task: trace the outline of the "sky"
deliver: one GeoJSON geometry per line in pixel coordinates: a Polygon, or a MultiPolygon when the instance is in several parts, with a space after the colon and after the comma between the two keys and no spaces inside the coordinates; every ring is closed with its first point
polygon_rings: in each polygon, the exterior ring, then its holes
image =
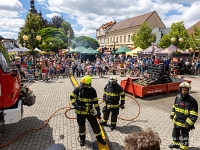
{"type": "MultiPolygon", "coordinates": [[[[62,16],[68,22],[70,22],[75,33],[75,36],[89,36],[95,39],[96,33],[96,29],[107,22],[116,20],[117,22],[139,15],[153,11],[157,11],[157,12],[161,19],[167,27],[170,27],[173,22],[185,21],[184,22],[186,29],[193,25],[200,20],[199,14],[200,2],[199,0],[35,0],[35,7],[39,13],[40,9],[45,19],[50,20],[53,16],[57,15],[62,16]]],[[[12,38],[17,39],[19,30],[24,25],[26,16],[29,10],[30,6],[30,0],[0,0],[0,35],[6,38],[12,38]]]]}

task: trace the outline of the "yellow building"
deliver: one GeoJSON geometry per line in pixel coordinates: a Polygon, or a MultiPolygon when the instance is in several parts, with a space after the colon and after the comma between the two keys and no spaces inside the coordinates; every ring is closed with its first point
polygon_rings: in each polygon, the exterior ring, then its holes
{"type": "Polygon", "coordinates": [[[131,18],[127,18],[127,19],[120,22],[111,22],[104,24],[99,28],[96,31],[96,38],[99,43],[101,47],[105,47],[110,50],[116,49],[123,45],[123,46],[127,46],[128,48],[133,49],[134,48],[134,44],[131,40],[131,37],[133,33],[137,33],[136,32],[140,27],[143,22],[147,22],[147,23],[152,29],[157,28],[166,28],[164,24],[158,15],[156,11],[155,11],[148,13],[131,18]]]}

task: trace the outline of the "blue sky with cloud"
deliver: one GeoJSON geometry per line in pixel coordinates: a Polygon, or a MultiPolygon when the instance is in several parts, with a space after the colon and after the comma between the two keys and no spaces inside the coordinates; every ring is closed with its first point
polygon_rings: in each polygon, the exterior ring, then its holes
{"type": "MultiPolygon", "coordinates": [[[[94,37],[96,33],[96,29],[105,23],[113,20],[120,21],[125,19],[128,17],[130,18],[138,15],[150,12],[155,10],[158,14],[166,26],[168,27],[174,22],[180,21],[184,21],[186,29],[188,28],[200,20],[199,15],[200,1],[198,0],[166,0],[147,0],[122,0],[124,1],[116,0],[103,0],[99,1],[95,0],[35,0],[35,7],[38,11],[42,10],[43,17],[49,20],[55,15],[59,15],[63,17],[66,21],[71,23],[72,27],[74,30],[76,36],[84,35],[94,37]]],[[[30,0],[0,0],[0,33],[3,37],[12,38],[17,38],[20,26],[21,28],[24,24],[24,21],[29,10],[30,6],[30,0]]]]}

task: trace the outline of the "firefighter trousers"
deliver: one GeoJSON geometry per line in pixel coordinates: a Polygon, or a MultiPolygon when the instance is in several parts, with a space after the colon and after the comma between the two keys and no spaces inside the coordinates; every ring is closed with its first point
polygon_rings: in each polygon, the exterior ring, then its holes
{"type": "Polygon", "coordinates": [[[172,144],[179,145],[180,145],[180,148],[184,150],[188,150],[189,146],[189,128],[186,128],[174,126],[172,134],[173,139],[172,144]]]}
{"type": "Polygon", "coordinates": [[[97,139],[100,138],[102,138],[100,127],[95,116],[94,116],[90,114],[89,115],[77,114],[77,122],[79,126],[79,132],[80,140],[81,140],[85,141],[86,135],[86,129],[85,122],[86,124],[86,119],[88,120],[90,124],[97,139]]]}
{"type": "Polygon", "coordinates": [[[119,108],[112,108],[108,109],[105,109],[105,110],[103,114],[103,120],[102,121],[106,123],[107,123],[110,113],[111,112],[112,113],[111,116],[111,126],[116,126],[117,121],[117,117],[119,113],[119,108]]]}

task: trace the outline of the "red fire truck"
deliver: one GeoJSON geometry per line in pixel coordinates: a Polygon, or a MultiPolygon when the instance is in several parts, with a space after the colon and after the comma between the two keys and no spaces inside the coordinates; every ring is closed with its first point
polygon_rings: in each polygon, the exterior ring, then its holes
{"type": "MultiPolygon", "coordinates": [[[[35,102],[35,95],[27,87],[22,84],[21,83],[21,79],[19,69],[13,64],[7,51],[4,46],[3,39],[0,39],[0,135],[2,135],[4,131],[6,123],[7,124],[17,123],[22,117],[23,111],[23,105],[32,106],[35,102]]],[[[12,40],[11,41],[15,47],[18,47],[15,42],[14,44],[12,40]]]]}

